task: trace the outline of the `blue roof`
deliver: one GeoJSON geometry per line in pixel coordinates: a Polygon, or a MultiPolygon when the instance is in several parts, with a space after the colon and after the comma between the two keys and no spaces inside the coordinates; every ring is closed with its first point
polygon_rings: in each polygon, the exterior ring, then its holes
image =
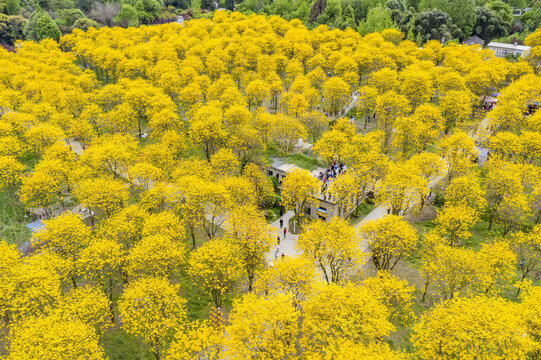
{"type": "Polygon", "coordinates": [[[26,227],[30,229],[32,233],[33,233],[39,230],[44,227],[44,225],[41,219],[36,220],[36,221],[26,224],[26,227]]]}

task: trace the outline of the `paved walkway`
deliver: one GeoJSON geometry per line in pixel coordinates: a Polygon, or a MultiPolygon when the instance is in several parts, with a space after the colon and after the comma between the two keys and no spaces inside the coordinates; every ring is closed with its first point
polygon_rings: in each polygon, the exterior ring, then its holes
{"type": "Polygon", "coordinates": [[[275,229],[275,240],[279,235],[281,240],[279,245],[277,244],[267,253],[265,257],[268,263],[276,259],[274,258],[280,257],[282,253],[286,256],[290,256],[292,257],[300,255],[300,253],[295,247],[297,243],[298,235],[292,234],[289,228],[287,229],[287,233],[285,239],[284,238],[283,228],[285,227],[289,227],[289,221],[294,215],[294,211],[287,211],[282,217],[284,225],[281,229],[280,226],[279,219],[278,219],[269,225],[275,229]]]}

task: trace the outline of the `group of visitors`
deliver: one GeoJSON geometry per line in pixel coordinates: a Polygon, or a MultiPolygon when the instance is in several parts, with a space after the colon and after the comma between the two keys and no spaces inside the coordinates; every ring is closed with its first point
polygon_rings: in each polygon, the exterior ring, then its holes
{"type": "Polygon", "coordinates": [[[334,160],[329,168],[327,168],[325,172],[319,172],[318,179],[324,183],[325,184],[327,184],[327,181],[331,178],[336,179],[337,175],[341,174],[346,171],[342,162],[338,162],[334,160]]]}
{"type": "MultiPolygon", "coordinates": [[[[283,217],[283,210],[281,209],[279,210],[280,218],[279,222],[281,230],[283,227],[284,240],[286,237],[287,231],[287,227],[284,227],[284,221],[282,217],[283,217]]],[[[277,237],[277,247],[275,253],[275,258],[276,260],[280,251],[280,245],[281,239],[279,234],[277,237]]],[[[285,256],[284,252],[283,254],[282,252],[281,257],[284,258],[285,256]]]]}
{"type": "Polygon", "coordinates": [[[323,195],[325,201],[327,197],[326,192],[327,191],[329,182],[333,179],[333,180],[339,175],[346,172],[345,165],[340,161],[333,160],[331,167],[327,168],[325,172],[319,172],[318,178],[323,184],[321,188],[321,192],[323,195]]]}

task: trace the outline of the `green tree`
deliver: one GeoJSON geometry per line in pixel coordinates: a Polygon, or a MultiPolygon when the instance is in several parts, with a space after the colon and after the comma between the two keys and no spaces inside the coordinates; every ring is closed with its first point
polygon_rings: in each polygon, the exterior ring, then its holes
{"type": "Polygon", "coordinates": [[[342,6],[339,0],[327,0],[326,3],[325,9],[317,18],[317,24],[326,24],[332,27],[338,27],[341,22],[342,10],[342,6]]]}
{"type": "Polygon", "coordinates": [[[74,22],[73,27],[79,29],[86,31],[90,28],[95,28],[99,30],[100,26],[96,21],[86,18],[80,18],[74,22]]]}
{"type": "Polygon", "coordinates": [[[324,12],[326,4],[325,0],[315,0],[310,10],[309,17],[309,22],[311,23],[315,23],[320,15],[324,12]]]}
{"type": "Polygon", "coordinates": [[[381,7],[376,7],[371,9],[370,9],[365,20],[359,24],[359,31],[361,35],[365,35],[369,33],[379,32],[385,29],[396,28],[392,20],[389,12],[385,8],[381,7]]]}
{"type": "Polygon", "coordinates": [[[476,22],[475,5],[475,0],[453,0],[449,6],[448,12],[454,24],[460,28],[461,32],[461,39],[468,37],[472,32],[474,26],[476,22]]]}
{"type": "Polygon", "coordinates": [[[31,15],[29,20],[26,25],[23,31],[24,37],[27,40],[35,40],[36,38],[36,34],[37,22],[40,17],[44,15],[44,11],[38,6],[31,15]]]}
{"type": "Polygon", "coordinates": [[[156,0],[138,0],[135,5],[135,8],[138,12],[141,23],[146,24],[150,24],[155,18],[161,10],[161,4],[156,0]]]}
{"type": "Polygon", "coordinates": [[[113,20],[117,23],[124,27],[135,27],[139,25],[139,18],[137,10],[132,6],[128,4],[123,4],[121,9],[113,20]]]}
{"type": "Polygon", "coordinates": [[[190,7],[194,19],[196,19],[200,17],[201,15],[201,0],[191,0],[190,7]]]}
{"type": "Polygon", "coordinates": [[[61,19],[65,26],[72,26],[77,20],[85,17],[83,13],[80,9],[65,9],[61,11],[59,19],[61,19]]]}
{"type": "Polygon", "coordinates": [[[36,26],[36,36],[35,40],[40,41],[44,39],[49,38],[53,39],[56,41],[60,40],[61,33],[57,25],[46,12],[40,17],[38,18],[36,26]]]}
{"type": "MultiPolygon", "coordinates": [[[[509,4],[504,2],[501,0],[492,0],[486,4],[486,7],[494,12],[504,21],[508,23],[511,23],[513,19],[513,13],[509,4]]],[[[540,4],[541,3],[536,3],[536,5],[540,4]]]]}
{"type": "Polygon", "coordinates": [[[509,24],[502,20],[495,12],[491,10],[486,7],[478,7],[476,10],[476,16],[477,20],[474,26],[472,34],[484,39],[486,44],[494,38],[502,37],[507,35],[509,24]]]}
{"type": "Polygon", "coordinates": [[[456,26],[453,25],[449,15],[438,9],[433,9],[431,10],[426,10],[419,14],[414,22],[415,28],[415,32],[420,36],[422,41],[435,40],[441,41],[444,40],[451,40],[456,30],[456,26]]]}
{"type": "Polygon", "coordinates": [[[19,15],[20,11],[20,9],[19,0],[6,0],[6,13],[9,15],[19,15]]]}

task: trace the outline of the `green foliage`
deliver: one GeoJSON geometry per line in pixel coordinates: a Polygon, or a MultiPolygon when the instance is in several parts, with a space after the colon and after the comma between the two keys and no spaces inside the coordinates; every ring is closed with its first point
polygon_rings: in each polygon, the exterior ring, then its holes
{"type": "Polygon", "coordinates": [[[150,24],[155,18],[159,13],[161,11],[161,7],[160,3],[156,0],[138,0],[135,5],[135,9],[138,11],[138,15],[140,20],[142,24],[150,24]]]}
{"type": "Polygon", "coordinates": [[[48,38],[55,39],[53,40],[58,41],[61,35],[60,31],[57,24],[53,21],[49,15],[45,13],[45,14],[38,18],[36,26],[36,40],[39,41],[48,38]]]}
{"type": "Polygon", "coordinates": [[[197,19],[198,18],[201,16],[201,0],[191,0],[190,7],[190,8],[192,12],[193,18],[197,19]]]}
{"type": "Polygon", "coordinates": [[[20,9],[19,0],[6,0],[6,13],[9,15],[19,15],[20,13],[20,9]]]}
{"type": "Polygon", "coordinates": [[[154,358],[150,350],[149,346],[145,345],[141,340],[134,336],[127,333],[122,329],[115,329],[104,334],[101,340],[101,344],[103,347],[106,355],[109,360],[122,360],[126,359],[137,360],[150,360],[154,358]]]}
{"type": "Polygon", "coordinates": [[[80,18],[75,21],[73,25],[74,28],[77,28],[85,31],[92,27],[93,28],[95,28],[99,29],[100,25],[96,22],[93,20],[86,18],[80,18]]]}
{"type": "Polygon", "coordinates": [[[416,33],[420,36],[422,41],[435,40],[441,41],[442,40],[450,40],[454,37],[452,33],[456,33],[457,28],[453,25],[449,15],[442,11],[437,9],[425,10],[416,17],[414,24],[416,33]]]}
{"type": "Polygon", "coordinates": [[[339,0],[327,0],[326,3],[325,9],[317,18],[317,24],[326,24],[332,27],[339,27],[341,23],[342,8],[341,4],[339,0]]]}
{"type": "Polygon", "coordinates": [[[27,40],[36,40],[36,32],[37,22],[40,17],[44,15],[44,11],[40,8],[42,7],[37,7],[32,14],[29,20],[24,29],[24,38],[27,40]]]}
{"type": "Polygon", "coordinates": [[[77,20],[85,17],[83,13],[80,9],[65,9],[60,12],[60,17],[58,17],[62,20],[64,25],[69,26],[73,26],[74,24],[77,20]]]}
{"type": "Polygon", "coordinates": [[[117,15],[114,19],[115,22],[124,27],[137,26],[139,25],[139,15],[136,9],[132,6],[128,4],[123,4],[121,9],[117,15]]]}
{"type": "Polygon", "coordinates": [[[541,2],[537,1],[530,11],[527,12],[522,15],[520,19],[523,25],[525,25],[528,29],[533,31],[534,30],[539,27],[541,27],[541,2]]]}
{"type": "MultiPolygon", "coordinates": [[[[492,0],[486,4],[486,7],[491,10],[499,16],[504,21],[508,23],[511,23],[513,19],[513,14],[510,6],[506,3],[501,0],[492,0]]],[[[539,2],[535,4],[538,6],[539,2]]]]}
{"type": "Polygon", "coordinates": [[[473,29],[473,35],[476,35],[483,39],[487,43],[491,41],[494,38],[502,37],[507,35],[507,29],[509,26],[509,24],[505,23],[496,13],[486,7],[478,7],[476,10],[476,14],[477,20],[475,25],[473,29]]]}
{"type": "Polygon", "coordinates": [[[385,29],[395,28],[395,26],[388,11],[384,8],[380,7],[370,9],[366,18],[363,22],[359,24],[359,32],[363,35],[374,32],[379,32],[385,29]]]}
{"type": "Polygon", "coordinates": [[[26,24],[26,19],[21,16],[17,15],[7,16],[3,14],[0,14],[0,43],[8,44],[9,45],[13,45],[16,40],[21,40],[24,38],[23,34],[23,30],[26,24]]]}
{"type": "Polygon", "coordinates": [[[465,38],[471,35],[474,26],[476,22],[475,5],[474,0],[454,0],[450,3],[448,12],[454,24],[460,28],[461,32],[460,37],[465,38]]]}

